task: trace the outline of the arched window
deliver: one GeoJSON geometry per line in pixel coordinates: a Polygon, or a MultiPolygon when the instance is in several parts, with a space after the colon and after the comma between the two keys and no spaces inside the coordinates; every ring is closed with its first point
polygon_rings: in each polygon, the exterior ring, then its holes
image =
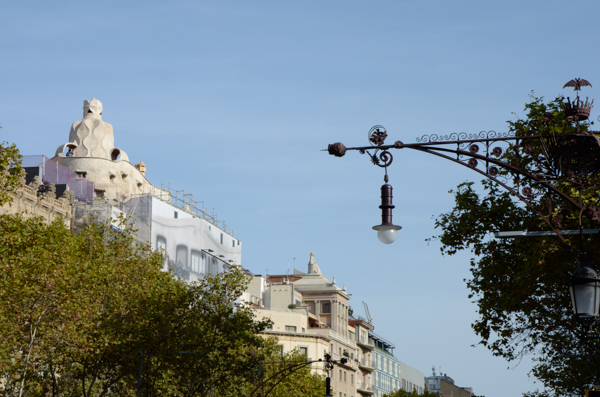
{"type": "Polygon", "coordinates": [[[178,245],[176,251],[176,263],[182,266],[187,267],[188,267],[188,251],[187,246],[183,245],[178,245]]]}

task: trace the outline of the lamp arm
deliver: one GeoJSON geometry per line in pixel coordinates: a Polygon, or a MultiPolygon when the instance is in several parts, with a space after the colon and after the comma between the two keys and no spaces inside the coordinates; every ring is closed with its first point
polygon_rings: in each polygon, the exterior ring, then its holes
{"type": "MultiPolygon", "coordinates": [[[[525,198],[517,191],[488,173],[486,173],[476,168],[470,167],[466,164],[447,155],[429,150],[431,149],[420,148],[419,151],[435,155],[465,166],[481,174],[504,188],[524,203],[531,209],[539,215],[568,249],[571,254],[576,258],[576,254],[572,248],[548,218],[537,209],[525,198]]],[[[551,185],[544,182],[540,183],[554,192],[559,194],[564,198],[569,200],[569,202],[577,207],[579,207],[572,199],[551,185]]],[[[531,175],[523,171],[519,171],[520,174],[524,176],[530,177],[531,175]]],[[[494,164],[505,166],[500,162],[494,162],[494,164]]],[[[531,178],[533,180],[539,182],[541,181],[531,178]]],[[[474,155],[470,154],[468,155],[472,156],[474,155]]]]}
{"type": "MultiPolygon", "coordinates": [[[[391,165],[393,159],[389,150],[406,148],[435,155],[462,165],[476,171],[504,188],[538,214],[568,249],[572,256],[577,260],[577,255],[551,221],[552,193],[562,199],[579,213],[579,229],[582,229],[582,214],[595,223],[600,223],[600,206],[586,206],[581,200],[577,201],[550,182],[560,177],[565,171],[552,148],[574,136],[573,134],[558,135],[515,136],[514,132],[498,133],[493,131],[476,134],[456,133],[445,135],[425,135],[417,139],[416,143],[405,143],[398,141],[391,145],[383,145],[387,133],[383,127],[378,126],[375,138],[371,129],[370,142],[375,143],[369,146],[346,148],[341,142],[329,145],[327,151],[337,157],[343,157],[348,150],[356,150],[363,154],[368,154],[373,164],[386,169],[386,183],[387,181],[387,167],[391,165]],[[533,145],[524,143],[533,140],[541,140],[543,163],[537,163],[545,177],[535,174],[521,167],[521,162],[534,152],[533,145]],[[546,192],[548,199],[549,216],[544,215],[533,204],[529,197],[534,192],[526,185],[520,193],[520,177],[546,192]],[[516,157],[516,166],[503,161],[499,157],[507,147],[491,146],[502,143],[508,146],[508,150],[513,150],[516,157]],[[496,166],[516,176],[515,187],[510,187],[503,176],[498,177],[499,171],[496,166]],[[479,154],[479,147],[477,143],[485,145],[483,154],[479,154]],[[479,168],[477,160],[482,161],[486,166],[479,168]],[[455,148],[445,147],[455,145],[455,148]]],[[[595,137],[599,132],[591,130],[590,135],[595,137]]],[[[539,157],[534,160],[540,161],[539,157]]]]}

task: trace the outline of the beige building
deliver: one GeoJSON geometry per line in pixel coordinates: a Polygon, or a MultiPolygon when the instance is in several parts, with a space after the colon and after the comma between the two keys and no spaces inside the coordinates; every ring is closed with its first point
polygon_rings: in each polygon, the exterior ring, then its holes
{"type": "Polygon", "coordinates": [[[470,387],[462,387],[456,386],[454,380],[450,377],[445,374],[440,373],[439,375],[436,374],[434,366],[433,371],[433,375],[425,378],[426,384],[429,390],[438,394],[443,397],[469,397],[473,396],[473,389],[470,387]]]}
{"type": "Polygon", "coordinates": [[[375,347],[372,343],[369,342],[369,331],[373,330],[373,325],[363,319],[359,318],[356,319],[352,318],[349,322],[350,326],[354,328],[354,332],[356,343],[359,349],[358,351],[357,360],[359,367],[358,377],[356,386],[358,394],[362,396],[370,396],[376,393],[375,392],[372,379],[375,368],[373,351],[375,347]]]}
{"type": "MultiPolygon", "coordinates": [[[[331,280],[322,273],[311,252],[307,273],[296,270],[293,275],[267,276],[253,276],[245,299],[255,305],[256,314],[259,319],[269,318],[273,321],[272,329],[266,331],[265,336],[277,336],[285,352],[296,349],[306,354],[309,359],[322,359],[327,352],[335,360],[339,361],[344,356],[348,359],[347,364],[337,364],[330,373],[332,389],[336,397],[355,397],[360,395],[357,390],[357,385],[364,385],[358,359],[360,352],[355,339],[355,327],[349,325],[348,320],[349,296],[346,291],[345,286],[341,288],[336,285],[335,279],[331,280]]],[[[323,364],[313,364],[313,372],[323,373],[323,364]]]]}
{"type": "Polygon", "coordinates": [[[0,209],[0,214],[21,214],[26,217],[40,217],[50,223],[58,219],[62,220],[66,227],[71,227],[71,223],[73,218],[73,196],[71,192],[65,191],[58,197],[55,184],[44,184],[39,176],[35,176],[27,185],[23,178],[23,185],[13,196],[13,200],[4,204],[0,209]]]}

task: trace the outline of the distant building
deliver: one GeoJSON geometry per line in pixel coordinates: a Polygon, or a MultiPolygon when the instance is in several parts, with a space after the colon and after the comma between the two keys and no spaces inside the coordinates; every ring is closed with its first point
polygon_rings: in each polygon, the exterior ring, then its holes
{"type": "Polygon", "coordinates": [[[380,397],[387,393],[400,389],[408,391],[415,391],[419,394],[422,394],[424,389],[424,374],[421,372],[403,363],[393,355],[394,344],[370,330],[369,335],[369,341],[376,347],[373,351],[374,365],[375,369],[374,374],[374,380],[375,396],[380,397]]]}
{"type": "MultiPolygon", "coordinates": [[[[398,360],[393,354],[394,345],[373,332],[374,327],[371,322],[359,316],[355,318],[348,315],[350,295],[347,293],[345,285],[341,288],[337,285],[334,278],[330,281],[321,271],[314,258],[314,253],[311,253],[307,274],[296,269],[293,274],[281,275],[251,275],[250,285],[243,299],[251,303],[254,308],[258,319],[270,319],[273,323],[272,328],[264,332],[264,336],[277,336],[284,351],[297,349],[311,359],[323,358],[325,353],[330,353],[335,361],[343,357],[349,358],[347,365],[337,365],[331,373],[332,385],[336,397],[360,397],[381,396],[397,389],[415,390],[422,395],[424,388],[424,374],[398,360]]],[[[322,366],[313,365],[313,371],[322,371],[322,366]]]]}
{"type": "Polygon", "coordinates": [[[454,380],[450,377],[445,374],[436,375],[435,368],[436,367],[432,367],[433,375],[425,378],[426,385],[430,391],[435,392],[444,397],[469,397],[473,396],[473,389],[470,387],[460,387],[456,386],[454,380]]]}
{"type": "MultiPolygon", "coordinates": [[[[359,354],[355,337],[355,328],[348,325],[348,304],[350,297],[347,293],[345,287],[340,288],[335,281],[335,277],[331,282],[321,271],[311,252],[307,273],[296,270],[293,275],[253,276],[244,300],[253,303],[258,319],[270,318],[273,322],[272,328],[264,332],[265,336],[277,336],[285,352],[296,348],[310,359],[322,359],[327,352],[335,361],[344,357],[348,359],[347,363],[336,365],[331,372],[332,386],[336,397],[356,397],[358,384],[363,385],[358,360],[359,354]]],[[[323,373],[323,364],[313,364],[312,371],[323,373]]]]}
{"type": "Polygon", "coordinates": [[[168,186],[156,187],[146,178],[146,165],[142,162],[132,164],[124,151],[114,145],[113,127],[102,120],[102,103],[96,99],[84,101],[83,118],[72,125],[68,142],[59,146],[53,159],[49,159],[45,156],[24,156],[23,165],[27,173],[26,185],[13,201],[0,208],[0,213],[11,213],[20,212],[43,217],[50,221],[60,216],[73,231],[77,231],[91,219],[99,223],[111,223],[115,228],[130,227],[137,231],[137,241],[151,244],[152,248],[164,250],[167,256],[164,269],[173,271],[177,276],[187,281],[197,280],[207,274],[214,274],[225,270],[233,264],[241,264],[241,242],[225,224],[199,208],[191,195],[172,189],[168,186]],[[121,225],[119,219],[121,215],[129,215],[129,224],[121,225]]]}
{"type": "Polygon", "coordinates": [[[359,369],[357,384],[357,391],[359,395],[367,397],[375,394],[374,380],[375,362],[375,353],[372,352],[375,348],[373,344],[369,339],[369,332],[373,330],[373,325],[365,319],[358,317],[349,319],[349,325],[355,329],[354,335],[356,343],[359,348],[357,358],[359,369]]]}
{"type": "Polygon", "coordinates": [[[25,217],[40,217],[49,223],[61,218],[66,227],[71,227],[73,216],[73,198],[71,192],[63,191],[57,192],[55,184],[44,184],[39,176],[28,174],[29,178],[23,178],[23,185],[13,196],[11,201],[6,203],[0,207],[0,214],[21,214],[25,217]]]}

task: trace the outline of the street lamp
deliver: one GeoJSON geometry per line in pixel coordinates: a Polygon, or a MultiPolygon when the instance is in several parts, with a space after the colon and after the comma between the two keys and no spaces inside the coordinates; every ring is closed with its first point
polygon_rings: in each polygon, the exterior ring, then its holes
{"type": "Polygon", "coordinates": [[[397,230],[401,230],[401,226],[393,225],[392,220],[392,209],[396,207],[392,203],[392,186],[386,183],[381,188],[381,197],[382,203],[380,207],[382,210],[382,225],[373,226],[373,230],[377,230],[378,234],[377,233],[378,238],[382,243],[387,244],[393,243],[397,237],[397,230]]]}
{"type": "Polygon", "coordinates": [[[569,279],[569,289],[573,306],[574,314],[578,319],[597,319],[599,316],[600,300],[600,278],[597,271],[592,268],[590,258],[583,253],[580,257],[580,265],[569,279]]]}
{"type": "MultiPolygon", "coordinates": [[[[580,266],[572,275],[568,281],[575,316],[580,319],[600,320],[600,275],[591,265],[588,255],[576,255],[577,251],[584,252],[584,234],[600,234],[597,229],[584,230],[583,217],[587,218],[591,225],[600,226],[600,201],[585,198],[584,187],[597,183],[600,172],[600,131],[581,131],[580,122],[588,119],[594,102],[580,100],[579,93],[582,87],[592,85],[586,80],[578,78],[568,82],[563,88],[573,87],[577,95],[572,101],[568,96],[562,103],[565,119],[555,120],[553,112],[545,112],[535,127],[528,127],[503,133],[492,131],[474,134],[460,133],[422,135],[413,143],[395,142],[386,146],[387,130],[378,124],[368,132],[369,146],[347,148],[340,142],[328,145],[327,150],[331,156],[342,157],[349,151],[357,151],[361,154],[367,154],[374,165],[385,169],[384,184],[381,189],[382,224],[374,227],[381,242],[387,244],[394,242],[400,227],[392,224],[392,187],[388,183],[388,168],[393,160],[391,150],[410,149],[437,156],[469,168],[501,186],[539,216],[580,266]],[[561,230],[563,214],[567,210],[578,218],[578,230],[561,230]],[[578,250],[571,246],[563,235],[579,234],[581,245],[578,250]],[[578,192],[578,200],[570,196],[572,191],[578,192]]],[[[533,236],[546,235],[546,232],[526,232],[509,232],[502,237],[533,236]]]]}
{"type": "Polygon", "coordinates": [[[593,102],[581,101],[578,92],[583,86],[592,86],[587,80],[575,79],[568,82],[564,87],[573,87],[577,93],[576,98],[572,100],[568,98],[563,104],[566,120],[577,123],[574,131],[557,133],[556,125],[560,124],[561,120],[554,120],[551,112],[544,115],[545,131],[538,134],[517,133],[513,131],[505,133],[485,132],[474,134],[423,135],[413,143],[396,142],[386,145],[387,130],[378,124],[368,131],[369,146],[347,148],[341,143],[330,144],[327,150],[331,156],[342,157],[349,151],[355,150],[368,155],[373,164],[385,169],[384,184],[381,189],[382,224],[373,227],[378,233],[379,240],[386,245],[394,242],[401,227],[392,224],[392,187],[389,182],[387,169],[393,161],[391,149],[411,149],[437,156],[467,167],[493,181],[507,190],[537,214],[556,235],[581,266],[574,272],[569,281],[574,311],[578,318],[600,318],[600,276],[591,266],[587,255],[575,256],[575,251],[562,235],[574,233],[559,230],[559,222],[552,218],[553,201],[558,198],[579,215],[579,230],[575,233],[580,234],[583,245],[583,233],[582,216],[588,217],[592,224],[600,225],[600,205],[596,203],[585,204],[582,200],[582,187],[600,172],[600,131],[581,131],[579,123],[589,118],[593,102]],[[562,179],[573,179],[573,187],[579,191],[580,200],[575,200],[555,182],[562,179]],[[546,209],[538,208],[536,204],[545,195],[546,209]]]}

